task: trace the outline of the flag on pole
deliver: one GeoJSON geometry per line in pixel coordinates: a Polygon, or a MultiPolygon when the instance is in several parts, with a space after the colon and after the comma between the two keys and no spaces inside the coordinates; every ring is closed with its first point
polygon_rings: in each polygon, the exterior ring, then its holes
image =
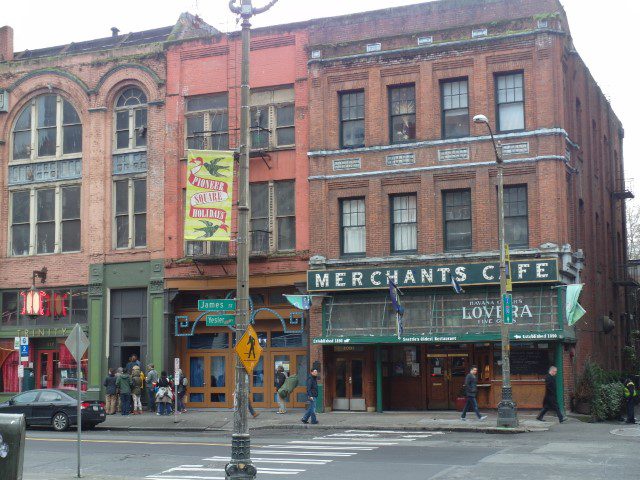
{"type": "Polygon", "coordinates": [[[309,310],[311,306],[311,295],[290,295],[284,294],[284,296],[291,305],[301,310],[309,310]]]}
{"type": "Polygon", "coordinates": [[[397,334],[398,339],[402,336],[404,328],[404,323],[403,316],[405,310],[401,303],[399,295],[402,295],[402,293],[397,286],[393,281],[391,277],[388,276],[389,289],[389,293],[393,309],[396,312],[397,334]]]}
{"type": "Polygon", "coordinates": [[[452,286],[456,294],[464,293],[464,291],[455,277],[452,274],[451,279],[452,286]]]}
{"type": "Polygon", "coordinates": [[[565,313],[568,325],[571,326],[575,324],[586,312],[582,306],[578,302],[579,297],[583,286],[583,284],[573,284],[569,285],[565,285],[566,296],[565,299],[565,313]]]}

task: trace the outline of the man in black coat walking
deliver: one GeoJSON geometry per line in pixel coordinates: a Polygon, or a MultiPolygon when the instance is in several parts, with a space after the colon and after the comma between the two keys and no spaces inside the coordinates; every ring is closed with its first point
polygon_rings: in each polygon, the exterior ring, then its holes
{"type": "Polygon", "coordinates": [[[482,416],[479,411],[476,398],[477,394],[477,377],[478,369],[476,366],[472,366],[465,379],[465,384],[464,384],[466,399],[466,403],[461,415],[461,420],[466,420],[466,414],[469,410],[473,410],[477,416],[479,420],[485,420],[487,416],[482,416]]]}
{"type": "Polygon", "coordinates": [[[558,405],[557,400],[556,378],[557,370],[556,366],[551,366],[545,378],[545,394],[543,402],[543,407],[538,416],[537,415],[537,420],[542,421],[545,414],[550,410],[555,411],[561,424],[565,419],[558,405]]]}
{"type": "Polygon", "coordinates": [[[301,421],[306,424],[311,419],[311,424],[318,424],[316,413],[316,402],[318,394],[318,386],[317,381],[318,369],[312,369],[310,374],[307,380],[307,388],[308,406],[306,411],[301,421]]]}

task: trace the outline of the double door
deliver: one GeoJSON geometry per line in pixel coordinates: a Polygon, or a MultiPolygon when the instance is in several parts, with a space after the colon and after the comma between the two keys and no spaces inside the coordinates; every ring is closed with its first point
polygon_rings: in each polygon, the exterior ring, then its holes
{"type": "Polygon", "coordinates": [[[343,357],[337,357],[335,361],[336,388],[333,409],[338,410],[365,411],[366,407],[364,395],[364,383],[363,379],[364,363],[364,357],[348,356],[343,357]]]}
{"type": "Polygon", "coordinates": [[[428,378],[427,382],[428,394],[428,409],[455,409],[456,398],[463,396],[462,391],[465,379],[469,369],[469,353],[455,352],[457,353],[431,353],[427,354],[427,364],[428,378]]]}
{"type": "Polygon", "coordinates": [[[279,366],[283,367],[286,376],[297,375],[298,384],[289,397],[287,403],[287,407],[300,408],[306,406],[306,382],[308,375],[308,357],[306,353],[282,350],[272,350],[263,354],[250,377],[250,384],[251,400],[254,407],[271,408],[278,406],[275,385],[276,372],[279,366]]]}
{"type": "Polygon", "coordinates": [[[192,354],[187,357],[186,374],[190,384],[187,388],[187,400],[190,406],[199,407],[230,407],[234,404],[232,396],[234,383],[233,376],[233,364],[229,360],[230,354],[192,354]]]}
{"type": "Polygon", "coordinates": [[[60,374],[58,369],[59,357],[58,351],[52,350],[41,350],[37,352],[37,365],[35,386],[40,389],[53,388],[58,388],[60,381],[60,374]]]}

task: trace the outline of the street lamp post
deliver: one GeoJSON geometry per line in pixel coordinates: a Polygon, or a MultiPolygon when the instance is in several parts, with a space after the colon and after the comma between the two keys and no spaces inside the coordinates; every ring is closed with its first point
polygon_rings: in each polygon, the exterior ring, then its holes
{"type": "Polygon", "coordinates": [[[503,159],[499,153],[489,121],[485,115],[476,115],[473,119],[474,123],[485,124],[489,131],[495,154],[497,170],[498,188],[498,219],[500,254],[500,297],[502,305],[501,341],[502,361],[502,396],[498,408],[497,427],[516,427],[518,423],[516,404],[513,399],[510,375],[510,344],[508,326],[505,320],[505,298],[507,294],[507,274],[505,240],[504,213],[503,159]]]}
{"type": "MultiPolygon", "coordinates": [[[[238,218],[237,251],[237,277],[236,298],[237,302],[236,325],[236,340],[240,339],[248,326],[249,296],[249,246],[248,242],[249,230],[249,166],[250,144],[250,107],[249,66],[251,17],[266,11],[279,0],[271,0],[265,7],[253,8],[251,0],[239,0],[240,4],[236,6],[237,0],[229,0],[229,9],[242,17],[242,57],[241,80],[241,119],[239,148],[240,152],[238,172],[238,218]]],[[[247,421],[248,399],[248,376],[240,360],[236,357],[235,380],[234,431],[232,437],[231,461],[225,466],[226,480],[241,480],[254,479],[257,472],[250,459],[250,438],[247,421]]]]}

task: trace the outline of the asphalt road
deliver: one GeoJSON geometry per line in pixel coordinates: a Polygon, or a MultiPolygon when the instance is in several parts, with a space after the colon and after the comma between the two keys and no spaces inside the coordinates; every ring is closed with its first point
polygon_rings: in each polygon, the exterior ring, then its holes
{"type": "MultiPolygon", "coordinates": [[[[252,433],[252,455],[261,479],[323,480],[328,479],[481,479],[545,479],[572,480],[624,478],[639,478],[638,453],[640,446],[640,427],[627,427],[611,424],[588,424],[572,420],[547,432],[513,435],[493,435],[477,433],[458,433],[343,430],[294,430],[260,431],[252,433]]],[[[224,467],[230,452],[230,435],[222,433],[141,433],[96,431],[84,433],[82,464],[83,478],[96,480],[137,479],[160,480],[224,480],[224,467]]],[[[76,446],[74,432],[58,433],[47,430],[30,430],[28,434],[24,480],[54,480],[75,478],[76,446]]]]}

